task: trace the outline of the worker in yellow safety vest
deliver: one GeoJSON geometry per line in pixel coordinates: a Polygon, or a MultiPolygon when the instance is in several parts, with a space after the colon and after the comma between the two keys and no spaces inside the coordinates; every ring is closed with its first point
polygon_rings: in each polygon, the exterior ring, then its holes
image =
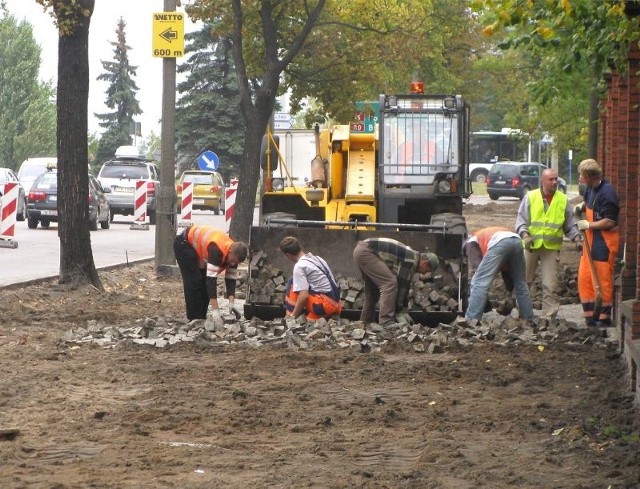
{"type": "Polygon", "coordinates": [[[581,235],[576,225],[576,221],[566,195],[558,191],[558,172],[553,169],[546,169],[542,171],[540,188],[527,193],[523,199],[519,208],[516,220],[516,232],[523,240],[525,249],[526,273],[526,279],[532,295],[539,264],[542,292],[542,316],[551,319],[555,318],[558,312],[560,303],[557,296],[559,256],[565,235],[573,241],[579,243],[581,239],[581,235]]]}

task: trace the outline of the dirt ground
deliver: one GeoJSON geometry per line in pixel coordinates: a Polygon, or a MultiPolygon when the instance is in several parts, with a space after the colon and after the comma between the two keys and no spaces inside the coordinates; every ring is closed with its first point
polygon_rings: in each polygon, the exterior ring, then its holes
{"type": "MultiPolygon", "coordinates": [[[[184,321],[181,283],[177,278],[156,278],[151,263],[100,273],[107,292],[86,288],[71,290],[49,283],[0,290],[0,364],[0,488],[295,488],[299,487],[436,488],[636,488],[640,482],[640,429],[622,359],[613,343],[496,346],[490,342],[436,354],[416,353],[391,342],[379,353],[363,353],[352,349],[295,351],[280,347],[207,347],[194,342],[159,348],[123,342],[111,348],[65,342],[65,332],[96,320],[117,326],[143,324],[146,318],[184,321]]],[[[469,207],[465,212],[470,229],[493,224],[512,225],[517,204],[469,207]]],[[[563,264],[577,265],[577,253],[568,243],[563,253],[563,264]]]]}

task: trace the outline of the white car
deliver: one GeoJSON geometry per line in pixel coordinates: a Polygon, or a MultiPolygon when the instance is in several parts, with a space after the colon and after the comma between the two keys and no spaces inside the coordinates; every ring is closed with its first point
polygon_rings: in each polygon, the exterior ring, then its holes
{"type": "Polygon", "coordinates": [[[28,158],[22,163],[18,171],[17,176],[27,195],[35,179],[40,175],[51,169],[57,168],[57,157],[39,157],[37,158],[28,158]]]}

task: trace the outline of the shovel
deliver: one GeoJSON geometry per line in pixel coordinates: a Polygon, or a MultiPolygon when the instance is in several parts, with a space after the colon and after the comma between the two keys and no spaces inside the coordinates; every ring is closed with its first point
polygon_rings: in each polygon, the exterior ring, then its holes
{"type": "Polygon", "coordinates": [[[591,271],[595,289],[596,295],[593,313],[593,319],[597,321],[600,315],[602,308],[602,298],[600,286],[600,283],[591,254],[591,248],[588,241],[585,232],[582,233],[583,238],[583,242],[588,259],[591,271]]]}

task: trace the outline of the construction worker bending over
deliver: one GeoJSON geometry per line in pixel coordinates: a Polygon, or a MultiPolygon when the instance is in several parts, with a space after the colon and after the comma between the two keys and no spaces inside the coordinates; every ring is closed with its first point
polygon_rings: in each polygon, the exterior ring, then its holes
{"type": "Polygon", "coordinates": [[[506,288],[509,293],[515,290],[516,299],[520,318],[533,318],[533,308],[528,287],[525,278],[525,263],[522,240],[517,234],[506,228],[498,227],[488,227],[477,231],[463,244],[463,249],[468,258],[470,270],[476,269],[470,284],[470,295],[465,320],[481,320],[484,313],[490,287],[497,273],[501,272],[506,288]]]}
{"type": "Polygon", "coordinates": [[[558,263],[564,235],[568,236],[573,242],[581,242],[581,235],[577,228],[574,216],[566,195],[558,191],[558,172],[553,169],[545,169],[541,176],[541,188],[529,192],[522,200],[516,219],[516,232],[523,240],[525,247],[526,279],[531,291],[539,262],[540,266],[543,297],[542,302],[542,316],[553,320],[558,312],[560,303],[556,294],[558,283],[558,263]]]}
{"type": "Polygon", "coordinates": [[[619,246],[619,231],[618,227],[619,207],[618,196],[610,183],[604,179],[601,167],[595,159],[586,159],[580,163],[578,169],[581,182],[587,185],[584,197],[584,202],[576,206],[575,211],[581,218],[577,223],[578,229],[584,232],[589,246],[585,246],[580,261],[578,273],[578,288],[584,316],[588,326],[611,326],[611,318],[614,295],[614,285],[613,281],[614,265],[619,246]],[[594,279],[599,280],[602,303],[602,307],[599,317],[594,317],[594,310],[596,298],[594,279]],[[593,277],[589,261],[588,250],[589,248],[597,277],[593,277]]]}
{"type": "Polygon", "coordinates": [[[220,311],[217,296],[217,277],[224,272],[225,278],[226,295],[229,303],[229,311],[233,306],[235,293],[238,264],[246,259],[248,252],[247,246],[241,242],[236,242],[225,233],[213,227],[195,224],[187,228],[174,239],[174,252],[182,276],[186,306],[187,320],[206,319],[209,308],[211,308],[210,317],[220,317],[220,311]]]}
{"type": "Polygon", "coordinates": [[[396,240],[387,238],[371,238],[358,242],[354,250],[353,256],[363,275],[364,283],[364,300],[360,320],[367,323],[374,321],[375,306],[379,301],[379,318],[378,323],[382,326],[395,323],[395,312],[403,309],[405,300],[410,287],[413,274],[420,273],[434,272],[438,267],[439,261],[437,256],[433,253],[420,253],[396,240]]]}
{"type": "Polygon", "coordinates": [[[291,236],[283,238],[279,246],[283,254],[294,263],[292,278],[287,281],[285,292],[285,300],[286,316],[292,316],[296,318],[304,313],[308,319],[328,318],[334,315],[339,315],[342,309],[339,290],[335,279],[325,260],[308,252],[304,252],[298,239],[291,236]]]}

